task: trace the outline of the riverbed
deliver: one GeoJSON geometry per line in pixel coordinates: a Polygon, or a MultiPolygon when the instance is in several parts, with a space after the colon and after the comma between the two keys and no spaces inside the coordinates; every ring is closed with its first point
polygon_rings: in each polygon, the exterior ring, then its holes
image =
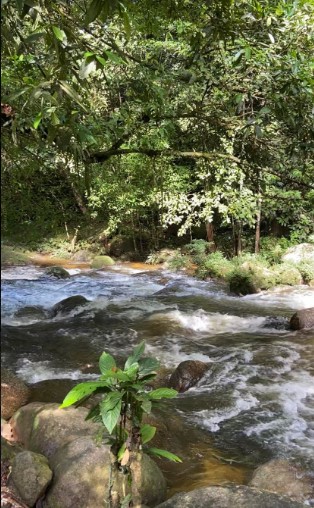
{"type": "Polygon", "coordinates": [[[230,295],[226,286],[214,281],[201,281],[182,273],[174,273],[144,265],[121,264],[104,270],[90,270],[88,266],[72,264],[68,269],[72,277],[64,280],[46,277],[41,266],[12,267],[2,269],[2,365],[9,368],[33,387],[33,400],[60,402],[69,389],[78,382],[98,378],[97,361],[102,351],[107,350],[122,363],[136,344],[145,339],[147,356],[155,356],[165,368],[173,369],[184,360],[199,360],[210,363],[210,370],[197,385],[161,407],[157,415],[177,438],[172,442],[168,432],[164,447],[182,456],[183,464],[173,464],[163,461],[159,462],[167,478],[170,493],[210,484],[246,483],[255,467],[272,458],[286,458],[314,474],[314,384],[313,380],[314,350],[314,330],[294,331],[288,329],[289,319],[296,310],[314,306],[314,289],[307,286],[283,288],[241,298],[230,295]],[[89,300],[88,304],[77,308],[66,315],[48,316],[54,304],[72,295],[82,295],[89,300]],[[40,306],[41,312],[22,312],[26,306],[40,306]]]}

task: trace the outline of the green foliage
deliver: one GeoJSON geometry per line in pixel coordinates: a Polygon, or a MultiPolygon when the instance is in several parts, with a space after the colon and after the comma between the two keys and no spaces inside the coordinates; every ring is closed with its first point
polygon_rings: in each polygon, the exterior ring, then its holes
{"type": "MultiPolygon", "coordinates": [[[[80,403],[95,393],[103,394],[102,400],[91,409],[86,419],[101,422],[112,437],[108,440],[117,456],[117,460],[125,466],[127,462],[125,458],[130,451],[138,451],[154,437],[156,428],[148,424],[143,424],[143,416],[150,413],[155,404],[162,399],[169,399],[177,396],[177,391],[170,388],[160,388],[149,391],[146,386],[155,376],[160,363],[154,358],[143,358],[145,346],[143,341],[134,350],[132,354],[126,361],[123,369],[118,368],[115,360],[108,352],[103,352],[99,360],[100,378],[96,381],[91,381],[78,384],[68,394],[60,407],[63,408],[80,403]]],[[[155,453],[174,461],[181,462],[178,457],[164,450],[151,449],[147,448],[147,452],[155,453]]]]}
{"type": "Polygon", "coordinates": [[[307,262],[303,262],[295,265],[296,269],[297,268],[301,275],[304,283],[308,284],[314,281],[314,263],[307,262]]]}
{"type": "Polygon", "coordinates": [[[297,285],[302,283],[302,276],[299,270],[295,267],[290,264],[286,263],[282,263],[273,267],[273,271],[275,275],[276,279],[276,284],[289,285],[294,286],[292,285],[297,285]]]}
{"type": "Polygon", "coordinates": [[[178,253],[169,260],[169,267],[173,270],[180,270],[184,269],[191,268],[192,264],[192,261],[190,257],[178,252],[178,253]]]}
{"type": "Polygon", "coordinates": [[[287,249],[297,243],[286,238],[266,237],[262,237],[260,242],[261,250],[261,255],[268,261],[272,264],[280,263],[282,257],[287,249]]]}
{"type": "Polygon", "coordinates": [[[208,277],[216,277],[224,279],[228,278],[228,276],[233,269],[233,265],[232,262],[225,258],[221,252],[218,251],[205,257],[200,264],[197,269],[196,273],[198,277],[204,279],[208,277]]]}

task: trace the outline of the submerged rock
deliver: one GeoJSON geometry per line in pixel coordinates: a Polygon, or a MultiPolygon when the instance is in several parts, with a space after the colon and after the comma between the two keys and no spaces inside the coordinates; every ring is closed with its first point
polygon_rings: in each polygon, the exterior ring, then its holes
{"type": "Polygon", "coordinates": [[[70,275],[68,271],[67,270],[60,266],[52,266],[45,269],[45,275],[55,277],[61,279],[65,279],[70,277],[70,275]]]}
{"type": "Polygon", "coordinates": [[[10,479],[22,499],[28,506],[33,507],[38,499],[40,499],[44,494],[52,479],[52,472],[48,464],[47,458],[40,454],[34,453],[30,451],[24,451],[16,455],[12,463],[12,467],[10,479]]]}
{"type": "Polygon", "coordinates": [[[181,362],[175,370],[170,377],[169,381],[168,386],[176,390],[181,393],[186,391],[193,386],[202,378],[209,368],[209,364],[200,361],[194,360],[186,360],[188,361],[181,362]]]}
{"type": "Polygon", "coordinates": [[[298,311],[291,317],[290,322],[290,329],[295,330],[307,329],[314,328],[314,307],[310,308],[304,309],[298,311]]]}
{"type": "Polygon", "coordinates": [[[28,386],[14,374],[10,371],[6,369],[1,369],[1,417],[6,420],[10,418],[19,408],[27,403],[29,399],[30,395],[30,390],[28,386]]]}
{"type": "Polygon", "coordinates": [[[50,313],[52,317],[54,317],[59,314],[60,315],[68,314],[69,313],[79,307],[89,302],[84,296],[78,295],[74,295],[76,296],[71,296],[59,302],[53,306],[50,313]]]}
{"type": "Polygon", "coordinates": [[[231,293],[233,293],[239,296],[245,296],[249,294],[253,294],[260,293],[261,289],[260,285],[256,282],[250,273],[246,271],[238,272],[231,275],[229,281],[229,285],[231,293]]]}
{"type": "Polygon", "coordinates": [[[300,508],[304,505],[291,500],[289,498],[280,496],[269,492],[264,492],[245,486],[231,486],[229,487],[212,487],[202,488],[186,493],[179,493],[158,506],[157,508],[300,508]]]}
{"type": "Polygon", "coordinates": [[[285,460],[274,459],[262,465],[256,469],[250,482],[249,485],[260,490],[266,490],[278,494],[286,496],[294,500],[302,503],[314,496],[314,485],[312,485],[310,480],[301,469],[291,464],[285,460]]]}
{"type": "Polygon", "coordinates": [[[46,318],[46,314],[44,309],[42,308],[44,307],[36,306],[26,306],[21,308],[14,313],[14,317],[19,318],[35,319],[37,320],[44,319],[46,318]]]}

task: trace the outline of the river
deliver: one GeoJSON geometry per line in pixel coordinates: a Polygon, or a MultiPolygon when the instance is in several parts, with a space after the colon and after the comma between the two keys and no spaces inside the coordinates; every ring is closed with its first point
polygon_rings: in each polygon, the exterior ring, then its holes
{"type": "Polygon", "coordinates": [[[71,278],[63,280],[46,278],[42,267],[10,267],[2,270],[2,365],[9,368],[33,387],[33,400],[60,401],[75,382],[97,378],[97,361],[102,351],[106,350],[122,361],[141,340],[145,340],[147,356],[157,357],[166,368],[175,368],[182,360],[193,359],[210,362],[211,368],[198,385],[171,401],[167,401],[159,411],[159,416],[177,439],[166,438],[165,448],[182,455],[183,464],[160,463],[168,480],[169,493],[209,484],[246,483],[252,470],[271,458],[286,458],[314,474],[314,331],[307,330],[295,332],[288,329],[289,318],[298,309],[314,306],[314,288],[303,286],[276,290],[241,298],[231,296],[225,286],[213,281],[199,281],[186,275],[167,272],[139,265],[122,264],[106,270],[93,271],[85,267],[70,267],[71,278]],[[71,295],[84,295],[90,302],[65,316],[48,317],[50,307],[71,295]],[[20,310],[28,306],[41,306],[45,313],[26,313],[20,310]]]}

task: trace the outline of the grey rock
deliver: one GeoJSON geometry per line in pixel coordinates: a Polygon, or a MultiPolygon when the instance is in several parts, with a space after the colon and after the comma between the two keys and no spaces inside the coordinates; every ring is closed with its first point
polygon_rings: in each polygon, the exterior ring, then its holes
{"type": "Polygon", "coordinates": [[[303,502],[314,497],[314,487],[308,475],[298,467],[291,464],[287,460],[274,459],[258,467],[255,471],[249,485],[261,490],[266,490],[278,494],[286,496],[298,502],[303,502]]]}
{"type": "Polygon", "coordinates": [[[180,392],[184,392],[196,384],[202,378],[209,368],[209,364],[200,361],[194,360],[186,360],[188,361],[181,362],[175,370],[170,377],[168,385],[172,388],[180,392]]]}
{"type": "Polygon", "coordinates": [[[291,317],[290,322],[290,329],[295,330],[307,329],[314,328],[314,307],[310,308],[304,309],[298,311],[291,317]]]}
{"type": "Polygon", "coordinates": [[[267,492],[262,492],[253,488],[245,486],[233,486],[231,487],[210,487],[197,489],[187,493],[181,493],[177,494],[163,503],[159,504],[157,508],[300,508],[304,505],[291,500],[286,497],[279,496],[275,494],[267,492]]]}
{"type": "Polygon", "coordinates": [[[52,266],[45,269],[45,275],[58,278],[61,279],[65,279],[70,277],[70,275],[68,271],[62,267],[60,266],[52,266]]]}
{"type": "Polygon", "coordinates": [[[48,464],[47,458],[42,455],[28,451],[24,451],[16,455],[12,463],[12,467],[10,479],[24,502],[31,507],[35,506],[36,501],[42,497],[51,481],[52,477],[52,472],[48,464]]]}

